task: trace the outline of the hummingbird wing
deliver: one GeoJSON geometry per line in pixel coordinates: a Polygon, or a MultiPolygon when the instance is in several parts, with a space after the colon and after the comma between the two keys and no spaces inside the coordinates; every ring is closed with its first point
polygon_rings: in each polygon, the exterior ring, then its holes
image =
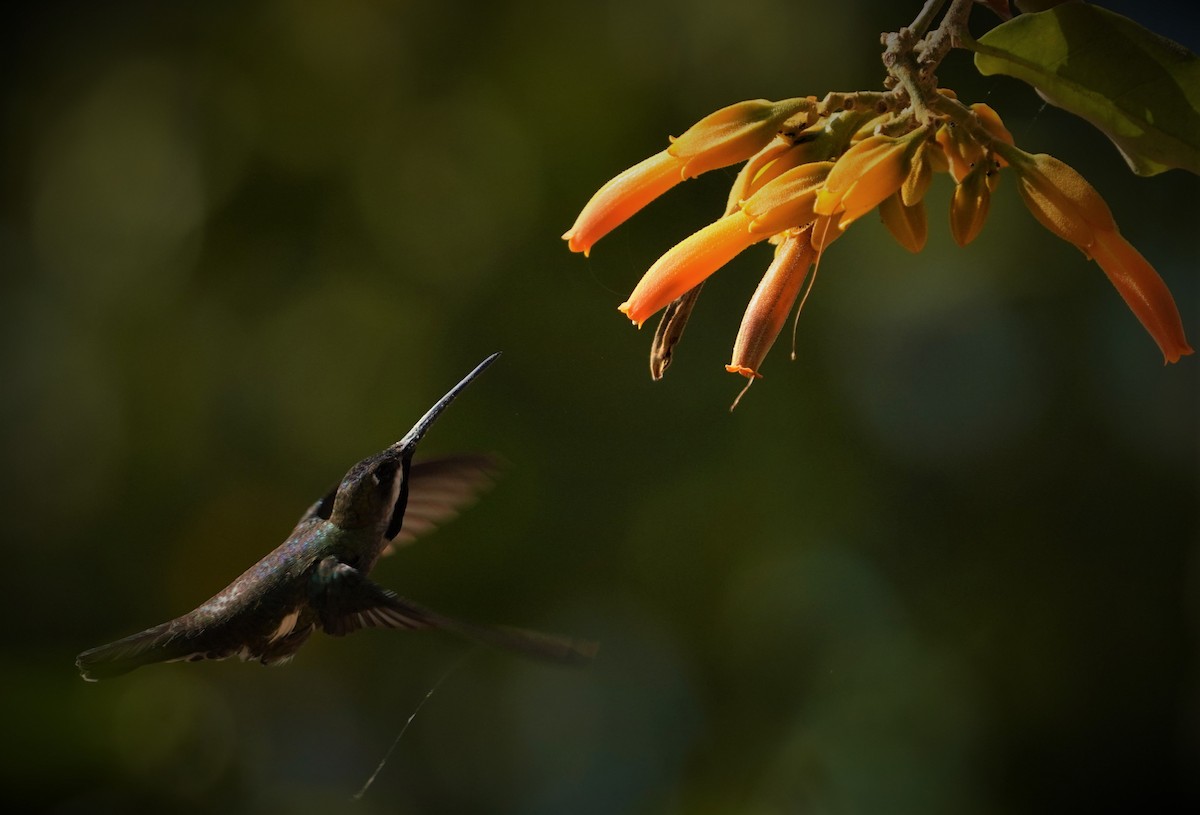
{"type": "Polygon", "coordinates": [[[382,554],[386,555],[428,533],[457,516],[459,512],[475,501],[480,494],[494,483],[493,475],[499,467],[495,457],[479,454],[462,454],[413,463],[408,476],[408,499],[405,507],[397,506],[384,538],[391,542],[384,547],[382,554]]]}
{"type": "Polygon", "coordinates": [[[593,658],[597,650],[595,643],[515,628],[496,626],[483,626],[454,620],[401,597],[369,580],[359,571],[329,556],[319,564],[315,579],[321,596],[314,599],[324,631],[335,636],[341,636],[364,628],[435,629],[449,631],[484,644],[536,658],[561,663],[583,663],[593,658]]]}
{"type": "Polygon", "coordinates": [[[421,629],[432,627],[421,615],[409,614],[403,606],[394,602],[399,599],[396,595],[372,582],[358,570],[337,560],[335,556],[327,556],[319,564],[313,578],[313,592],[312,605],[317,611],[323,630],[334,636],[343,636],[365,628],[421,629]]]}

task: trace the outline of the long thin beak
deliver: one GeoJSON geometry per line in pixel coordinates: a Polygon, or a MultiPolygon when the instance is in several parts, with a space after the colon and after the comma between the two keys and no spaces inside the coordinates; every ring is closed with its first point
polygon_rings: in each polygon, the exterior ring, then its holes
{"type": "Polygon", "coordinates": [[[500,356],[500,351],[490,355],[431,407],[404,437],[389,448],[403,455],[411,455],[424,434],[433,424],[445,408],[454,401],[457,397],[468,385],[500,356]]]}

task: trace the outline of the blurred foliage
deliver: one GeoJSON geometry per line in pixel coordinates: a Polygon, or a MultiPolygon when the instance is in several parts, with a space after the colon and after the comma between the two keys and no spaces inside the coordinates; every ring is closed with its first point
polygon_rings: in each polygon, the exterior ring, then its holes
{"type": "MultiPolygon", "coordinates": [[[[0,226],[5,531],[8,644],[0,671],[11,743],[0,789],[17,812],[342,812],[414,708],[466,646],[438,636],[371,631],[341,640],[317,636],[285,669],[235,663],[155,666],[105,684],[83,684],[71,666],[76,652],[190,610],[279,542],[305,507],[353,462],[395,440],[434,398],[493,349],[506,354],[437,424],[424,451],[495,450],[510,463],[497,489],[455,523],[379,566],[378,582],[449,613],[600,638],[601,657],[590,671],[556,670],[489,653],[471,658],[430,700],[359,807],[360,812],[701,813],[996,813],[1153,807],[1197,796],[1198,369],[1194,358],[1169,368],[1096,268],[1036,224],[1003,180],[983,236],[961,251],[935,213],[927,251],[908,257],[877,223],[864,223],[832,250],[799,329],[797,362],[788,364],[784,341],[735,415],[725,410],[742,382],[720,368],[767,252],[749,252],[710,284],[666,381],[651,384],[644,365],[649,333],[632,331],[614,309],[656,255],[712,217],[730,176],[692,182],[603,242],[586,262],[557,240],[595,187],[706,112],[735,100],[879,85],[877,36],[916,14],[893,3],[697,2],[276,3],[26,3],[6,26],[0,226]]],[[[943,83],[998,109],[1023,145],[1068,159],[1107,197],[1124,232],[1166,277],[1197,340],[1197,179],[1180,173],[1135,180],[1102,136],[1011,80],[980,78],[960,52],[942,66],[943,83]]],[[[1111,6],[1179,39],[1169,11],[1111,6]]]]}

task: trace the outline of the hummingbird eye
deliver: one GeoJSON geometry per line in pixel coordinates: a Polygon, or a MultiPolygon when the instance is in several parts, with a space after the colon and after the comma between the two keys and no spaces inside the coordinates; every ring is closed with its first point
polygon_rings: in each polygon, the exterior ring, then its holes
{"type": "Polygon", "coordinates": [[[394,479],[398,469],[398,463],[393,461],[386,461],[378,465],[372,474],[377,484],[384,485],[390,485],[394,479]]]}

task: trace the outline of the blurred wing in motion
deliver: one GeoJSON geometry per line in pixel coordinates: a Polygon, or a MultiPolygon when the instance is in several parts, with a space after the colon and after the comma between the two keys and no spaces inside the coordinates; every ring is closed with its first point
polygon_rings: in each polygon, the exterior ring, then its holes
{"type": "Polygon", "coordinates": [[[407,503],[402,516],[393,520],[386,536],[390,542],[382,551],[383,555],[391,554],[396,548],[410,543],[457,516],[460,512],[476,500],[480,494],[494,483],[493,474],[498,470],[498,463],[494,457],[480,454],[462,454],[413,463],[410,471],[407,503]]]}
{"type": "MultiPolygon", "coordinates": [[[[405,511],[393,518],[385,536],[389,542],[382,550],[382,555],[392,554],[398,547],[408,544],[455,517],[494,483],[493,474],[500,468],[497,460],[491,456],[480,454],[462,454],[413,463],[409,475],[409,493],[405,511]]],[[[305,512],[293,530],[293,536],[307,523],[329,520],[339,484],[334,486],[305,512]]]]}
{"type": "Polygon", "coordinates": [[[486,645],[538,659],[565,664],[587,663],[596,655],[596,643],[515,628],[464,623],[444,616],[403,598],[369,580],[357,570],[328,556],[319,566],[315,579],[314,607],[318,608],[323,629],[331,635],[342,636],[365,628],[422,629],[430,628],[451,632],[486,645]]]}

